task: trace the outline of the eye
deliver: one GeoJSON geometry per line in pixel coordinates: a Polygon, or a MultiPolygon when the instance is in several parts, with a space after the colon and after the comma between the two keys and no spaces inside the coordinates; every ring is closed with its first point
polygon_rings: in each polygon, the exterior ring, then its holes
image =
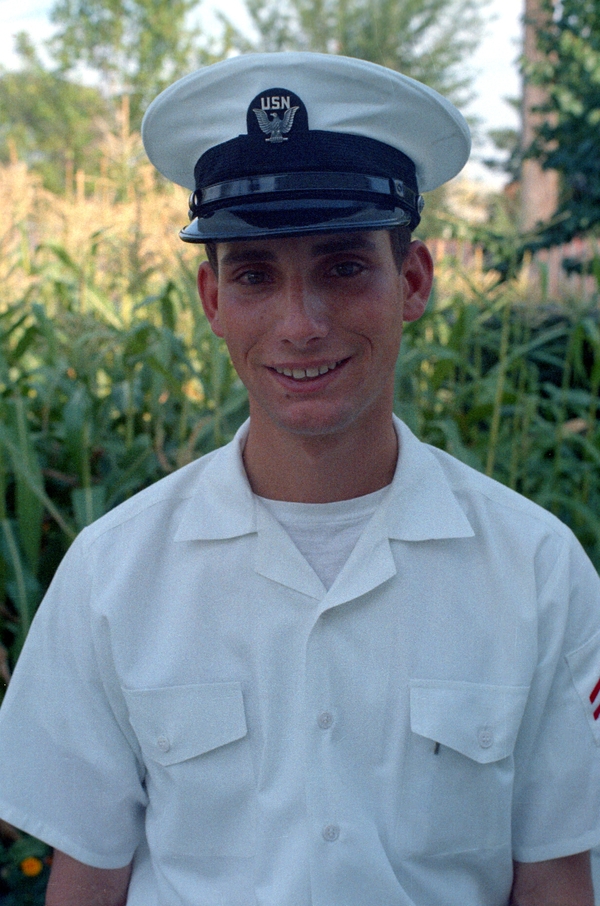
{"type": "Polygon", "coordinates": [[[237,276],[236,280],[243,285],[250,286],[254,286],[261,285],[270,281],[269,275],[265,271],[252,269],[244,271],[237,276]]]}
{"type": "Polygon", "coordinates": [[[345,261],[335,265],[331,270],[331,274],[336,277],[347,278],[356,276],[362,273],[365,269],[365,266],[355,261],[345,261]]]}

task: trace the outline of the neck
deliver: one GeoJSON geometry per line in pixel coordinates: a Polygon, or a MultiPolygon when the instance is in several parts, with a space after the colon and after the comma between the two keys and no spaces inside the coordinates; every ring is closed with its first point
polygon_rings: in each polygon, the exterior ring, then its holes
{"type": "Polygon", "coordinates": [[[398,455],[398,441],[391,418],[379,431],[371,431],[368,435],[361,430],[321,436],[290,435],[276,429],[269,431],[269,437],[264,437],[262,432],[253,431],[252,419],[244,453],[244,463],[253,492],[270,499],[309,503],[328,503],[366,495],[386,486],[392,482],[398,455]]]}

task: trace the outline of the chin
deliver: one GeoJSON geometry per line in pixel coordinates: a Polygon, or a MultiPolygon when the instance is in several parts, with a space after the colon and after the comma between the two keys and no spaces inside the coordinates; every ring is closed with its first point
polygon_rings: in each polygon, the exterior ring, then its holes
{"type": "Polygon", "coordinates": [[[315,437],[328,437],[344,432],[356,422],[358,414],[354,412],[338,413],[332,414],[299,414],[285,418],[273,419],[279,429],[296,436],[315,437]]]}

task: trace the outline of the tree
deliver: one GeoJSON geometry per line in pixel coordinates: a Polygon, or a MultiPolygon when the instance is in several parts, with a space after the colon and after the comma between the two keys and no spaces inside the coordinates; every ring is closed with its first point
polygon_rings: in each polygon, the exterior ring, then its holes
{"type": "Polygon", "coordinates": [[[538,109],[544,115],[527,153],[540,161],[545,169],[558,171],[560,175],[560,190],[558,208],[551,220],[539,230],[539,244],[550,245],[566,242],[578,234],[599,230],[600,218],[600,0],[540,0],[546,15],[537,33],[540,60],[524,64],[525,77],[545,90],[546,99],[538,109]]]}
{"type": "Polygon", "coordinates": [[[26,34],[21,33],[17,39],[17,46],[23,65],[21,71],[0,73],[0,160],[4,162],[16,158],[23,160],[41,174],[46,188],[58,193],[64,189],[67,169],[94,170],[99,154],[97,145],[100,133],[99,122],[107,116],[107,103],[97,89],[74,84],[60,75],[45,70],[26,34]]]}
{"type": "Polygon", "coordinates": [[[456,102],[464,104],[468,100],[472,76],[465,62],[479,41],[482,25],[481,0],[246,0],[246,5],[256,34],[254,39],[247,37],[227,16],[221,15],[230,47],[243,52],[251,51],[306,50],[335,53],[365,59],[404,73],[426,83],[456,102]]]}
{"type": "MultiPolygon", "coordinates": [[[[308,49],[357,56],[404,72],[432,86],[461,105],[468,101],[471,79],[464,61],[477,43],[482,25],[480,10],[485,0],[282,0],[245,0],[255,33],[251,40],[222,13],[223,33],[207,43],[197,28],[190,28],[189,19],[199,0],[55,0],[51,17],[58,30],[48,46],[55,69],[44,71],[38,60],[33,95],[45,94],[45,81],[73,94],[65,98],[67,134],[59,128],[50,136],[52,118],[48,118],[48,147],[70,147],[75,135],[85,136],[83,148],[93,149],[96,144],[78,119],[75,127],[72,117],[92,96],[105,101],[109,121],[114,120],[124,94],[129,96],[131,129],[138,130],[143,111],[151,99],[168,84],[197,65],[222,58],[231,51],[308,49]],[[95,89],[84,89],[81,81],[90,81],[91,74],[95,89]]],[[[438,214],[443,213],[443,190],[439,191],[427,209],[424,233],[440,230],[438,214]]],[[[31,131],[29,145],[34,150],[37,139],[45,137],[31,131]]],[[[9,121],[16,104],[7,104],[9,121]]],[[[15,75],[15,92],[23,83],[15,75]]],[[[45,98],[37,96],[34,103],[41,105],[45,98]]],[[[90,110],[87,126],[95,120],[90,110]]],[[[76,152],[76,166],[82,165],[76,152]]]]}
{"type": "Polygon", "coordinates": [[[91,175],[97,172],[101,156],[101,137],[115,128],[122,109],[122,100],[126,94],[132,129],[138,130],[146,105],[160,90],[201,62],[213,60],[208,51],[198,46],[198,30],[189,27],[187,19],[197,0],[81,0],[55,0],[50,16],[58,30],[46,47],[50,56],[50,65],[44,64],[26,32],[17,36],[17,49],[22,67],[16,72],[0,72],[0,161],[19,158],[41,173],[45,187],[59,193],[64,189],[66,173],[82,169],[91,175]]]}
{"type": "Polygon", "coordinates": [[[538,35],[546,28],[551,17],[548,7],[540,0],[525,0],[524,33],[522,65],[523,79],[521,109],[521,133],[520,214],[519,218],[521,230],[526,233],[536,229],[541,224],[550,220],[556,211],[558,200],[558,173],[554,170],[543,168],[539,160],[529,155],[524,155],[523,151],[529,147],[548,115],[541,111],[548,97],[545,87],[528,77],[527,72],[544,60],[545,55],[539,46],[538,35]]]}
{"type": "MultiPolygon", "coordinates": [[[[461,106],[467,104],[471,96],[472,74],[465,63],[478,43],[483,25],[481,10],[485,0],[245,0],[255,35],[250,37],[239,29],[226,15],[221,14],[224,30],[223,49],[243,52],[307,50],[356,57],[380,64],[424,82],[461,106]]],[[[444,187],[428,195],[419,234],[423,236],[439,234],[452,227],[453,218],[448,209],[444,187]]]]}
{"type": "Polygon", "coordinates": [[[188,15],[198,4],[196,0],[107,0],[56,0],[51,12],[51,20],[59,29],[49,44],[51,53],[62,74],[79,75],[87,70],[97,75],[100,85],[109,97],[129,93],[132,125],[137,128],[146,107],[156,94],[177,78],[208,58],[208,53],[198,49],[198,30],[189,26],[188,15]]]}

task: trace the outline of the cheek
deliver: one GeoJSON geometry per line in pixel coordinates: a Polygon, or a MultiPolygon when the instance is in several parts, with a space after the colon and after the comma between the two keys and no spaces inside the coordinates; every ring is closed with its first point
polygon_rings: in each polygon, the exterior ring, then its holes
{"type": "Polygon", "coordinates": [[[228,348],[230,356],[235,367],[239,370],[238,366],[243,367],[245,361],[261,343],[262,330],[259,323],[255,323],[257,319],[246,312],[230,309],[225,312],[221,321],[222,329],[222,336],[228,348]]]}
{"type": "Polygon", "coordinates": [[[402,336],[403,328],[402,310],[400,305],[396,306],[381,304],[376,304],[371,307],[368,316],[362,325],[364,335],[370,339],[371,345],[381,351],[390,350],[399,345],[402,336]]]}
{"type": "Polygon", "coordinates": [[[399,318],[386,318],[381,322],[377,322],[376,329],[371,335],[372,339],[372,347],[376,358],[381,364],[383,368],[386,372],[394,369],[400,352],[401,343],[403,332],[403,321],[399,318]]]}

